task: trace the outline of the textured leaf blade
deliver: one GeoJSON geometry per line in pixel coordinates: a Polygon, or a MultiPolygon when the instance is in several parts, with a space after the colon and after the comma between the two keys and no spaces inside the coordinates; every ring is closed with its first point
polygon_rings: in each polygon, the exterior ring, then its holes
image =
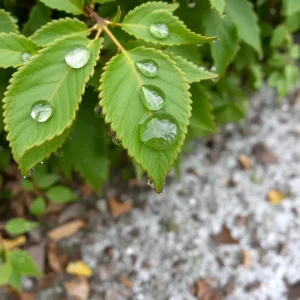
{"type": "Polygon", "coordinates": [[[163,188],[165,178],[176,158],[179,152],[186,134],[191,112],[191,104],[190,95],[188,91],[189,86],[185,81],[183,74],[173,61],[161,52],[156,50],[141,47],[128,52],[115,56],[108,64],[101,78],[101,99],[100,104],[103,108],[106,122],[111,123],[111,127],[116,133],[117,137],[121,140],[123,147],[127,149],[129,156],[134,158],[154,181],[157,192],[161,192],[163,188]],[[140,122],[145,116],[151,114],[142,103],[139,92],[143,84],[148,84],[156,86],[165,92],[166,98],[165,104],[163,108],[163,112],[171,114],[177,121],[179,125],[179,138],[176,144],[172,147],[163,151],[158,151],[148,147],[141,142],[140,135],[140,122]],[[135,62],[147,59],[152,58],[159,66],[159,75],[155,78],[149,78],[144,76],[138,72],[135,66],[135,62]],[[113,76],[116,70],[118,70],[117,76],[113,76]]]}
{"type": "Polygon", "coordinates": [[[213,41],[216,37],[206,37],[192,32],[176,17],[172,13],[162,9],[154,10],[148,5],[141,5],[130,12],[126,15],[122,23],[122,27],[127,33],[132,35],[139,39],[143,39],[147,42],[169,46],[187,44],[200,44],[209,42],[213,41]],[[164,24],[168,26],[169,32],[169,37],[162,39],[157,39],[151,35],[150,30],[150,26],[153,24],[164,24]]]}
{"type": "Polygon", "coordinates": [[[80,35],[84,36],[88,34],[89,30],[85,23],[82,22],[77,19],[65,18],[63,19],[55,20],[46,24],[34,33],[31,38],[36,44],[40,46],[44,46],[54,41],[59,38],[69,35],[80,35]]]}
{"type": "Polygon", "coordinates": [[[71,14],[78,15],[83,13],[83,10],[84,0],[40,0],[42,2],[47,6],[53,9],[61,10],[71,14]]]}
{"type": "Polygon", "coordinates": [[[300,12],[300,2],[297,0],[286,0],[284,1],[285,7],[285,13],[287,16],[291,16],[292,15],[300,12]]]}
{"type": "Polygon", "coordinates": [[[186,78],[189,83],[198,82],[205,80],[214,79],[218,78],[218,74],[210,72],[199,67],[195,64],[191,62],[180,56],[178,56],[170,52],[166,52],[170,57],[172,59],[176,62],[177,65],[185,75],[186,78]]]}
{"type": "Polygon", "coordinates": [[[11,264],[7,263],[2,263],[0,266],[0,286],[6,284],[9,280],[10,277],[12,273],[12,268],[11,264]]]}
{"type": "Polygon", "coordinates": [[[61,39],[42,50],[14,74],[5,96],[4,103],[4,118],[5,128],[8,133],[7,139],[9,140],[15,160],[20,163],[22,172],[26,174],[33,165],[32,164],[42,160],[59,147],[66,138],[68,134],[68,128],[72,125],[87,81],[93,73],[93,69],[99,56],[100,49],[103,41],[102,39],[90,40],[84,37],[72,37],[61,39]],[[74,69],[68,66],[65,62],[65,55],[68,50],[77,44],[87,46],[91,53],[91,57],[87,64],[82,68],[78,69],[74,69]],[[30,117],[31,107],[37,100],[45,100],[50,102],[54,108],[54,112],[50,119],[44,123],[38,123],[30,117]]]}
{"type": "Polygon", "coordinates": [[[46,195],[50,201],[51,201],[55,203],[67,203],[72,202],[77,199],[77,195],[70,189],[64,186],[55,186],[51,188],[46,192],[46,195]]]}
{"type": "Polygon", "coordinates": [[[210,0],[210,2],[211,6],[215,8],[221,16],[223,14],[225,6],[225,0],[210,0]]]}
{"type": "Polygon", "coordinates": [[[232,0],[226,0],[226,11],[228,15],[231,19],[237,28],[238,33],[240,38],[255,49],[261,57],[262,55],[262,49],[260,37],[260,31],[259,27],[257,23],[257,17],[254,11],[251,3],[247,0],[238,0],[240,1],[232,0]]]}
{"type": "Polygon", "coordinates": [[[12,17],[10,13],[2,9],[0,9],[0,32],[8,33],[12,32],[13,33],[17,33],[19,32],[16,19],[13,17],[12,17]]]}
{"type": "Polygon", "coordinates": [[[12,33],[6,34],[8,33],[0,33],[0,67],[4,68],[11,67],[17,67],[25,62],[21,59],[21,55],[25,52],[32,54],[37,53],[38,49],[37,45],[32,41],[23,36],[12,33]]]}
{"type": "Polygon", "coordinates": [[[22,234],[29,231],[34,228],[39,224],[35,222],[26,221],[28,220],[21,218],[15,218],[6,223],[5,228],[5,229],[9,234],[16,235],[22,234]]]}

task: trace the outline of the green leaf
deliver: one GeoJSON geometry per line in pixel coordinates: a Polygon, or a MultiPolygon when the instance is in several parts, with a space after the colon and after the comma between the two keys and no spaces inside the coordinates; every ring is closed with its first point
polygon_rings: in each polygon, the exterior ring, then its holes
{"type": "Polygon", "coordinates": [[[39,198],[34,199],[30,207],[30,213],[36,216],[40,216],[44,214],[46,210],[46,204],[45,200],[41,197],[37,197],[39,198]]]}
{"type": "Polygon", "coordinates": [[[260,37],[260,31],[259,27],[257,23],[257,17],[254,11],[251,3],[247,0],[238,0],[240,1],[232,0],[226,0],[226,12],[228,16],[236,26],[240,38],[255,49],[261,57],[263,55],[260,37]]]}
{"type": "Polygon", "coordinates": [[[198,137],[204,136],[217,130],[215,122],[212,111],[213,111],[213,107],[210,102],[209,93],[208,95],[200,84],[193,84],[190,91],[192,95],[192,116],[190,120],[188,135],[189,139],[193,138],[198,137]]]}
{"type": "Polygon", "coordinates": [[[287,64],[289,65],[286,65],[284,70],[285,74],[285,78],[288,86],[294,86],[296,85],[299,78],[299,74],[298,67],[295,65],[287,64]]]}
{"type": "Polygon", "coordinates": [[[10,263],[6,262],[7,263],[0,264],[0,286],[6,284],[9,280],[10,277],[12,273],[12,267],[10,263]]]}
{"type": "Polygon", "coordinates": [[[238,46],[239,40],[236,28],[229,17],[221,18],[215,11],[210,11],[203,20],[206,28],[206,34],[211,35],[216,35],[220,38],[214,43],[210,43],[211,52],[216,70],[218,74],[222,75],[226,70],[229,65],[232,61],[236,54],[238,50],[238,46]]]}
{"type": "Polygon", "coordinates": [[[102,75],[101,80],[100,95],[101,99],[100,104],[103,108],[106,122],[111,123],[112,130],[115,131],[118,138],[122,143],[123,147],[127,149],[129,156],[135,159],[154,181],[157,192],[161,192],[164,185],[164,180],[175,160],[180,150],[187,131],[187,127],[191,113],[191,102],[188,91],[189,87],[184,78],[183,74],[173,61],[168,58],[168,56],[157,50],[140,47],[128,52],[124,50],[124,52],[114,57],[105,67],[106,71],[102,75]],[[162,111],[169,114],[178,121],[178,139],[173,146],[163,151],[156,150],[147,146],[141,141],[140,134],[140,122],[147,116],[152,114],[143,104],[140,97],[140,91],[142,86],[147,84],[156,86],[164,92],[166,100],[162,111]],[[155,61],[159,67],[159,72],[157,78],[150,78],[143,75],[136,69],[135,62],[141,61],[150,58],[155,61]],[[114,76],[117,69],[118,76],[114,76]]]}
{"type": "Polygon", "coordinates": [[[34,185],[32,181],[27,178],[26,179],[22,179],[21,184],[24,190],[27,191],[34,191],[34,185]]]}
{"type": "Polygon", "coordinates": [[[285,14],[287,16],[289,16],[297,13],[300,12],[300,2],[297,0],[284,0],[285,14]]]}
{"type": "Polygon", "coordinates": [[[0,9],[0,34],[1,32],[8,33],[17,33],[19,32],[17,24],[17,20],[13,17],[12,17],[10,13],[2,9],[0,9]]]}
{"type": "Polygon", "coordinates": [[[21,283],[22,276],[20,274],[13,272],[10,277],[9,280],[8,284],[18,291],[20,292],[22,288],[22,281],[21,283]]]}
{"type": "Polygon", "coordinates": [[[75,15],[83,14],[83,12],[84,0],[40,0],[42,2],[47,6],[53,9],[61,10],[75,15]]]}
{"type": "Polygon", "coordinates": [[[24,26],[22,32],[25,36],[28,36],[32,34],[39,28],[45,24],[50,20],[50,9],[43,4],[41,3],[37,3],[32,9],[30,13],[29,18],[27,22],[24,26]]]}
{"type": "Polygon", "coordinates": [[[8,260],[12,266],[13,270],[13,274],[33,276],[40,276],[41,274],[32,258],[27,252],[20,250],[12,250],[8,252],[8,260]]]}
{"type": "Polygon", "coordinates": [[[53,187],[46,192],[46,196],[47,196],[49,200],[55,203],[67,203],[72,202],[77,199],[77,196],[73,191],[66,187],[62,186],[57,186],[53,187]]]}
{"type": "Polygon", "coordinates": [[[287,34],[289,33],[287,32],[284,24],[281,24],[277,26],[273,31],[272,37],[270,43],[271,47],[276,48],[277,48],[284,45],[286,37],[286,33],[287,34]]]}
{"type": "Polygon", "coordinates": [[[89,34],[89,29],[85,24],[77,19],[65,18],[63,19],[54,20],[48,23],[35,32],[31,38],[36,44],[40,46],[44,46],[56,40],[65,36],[72,35],[80,35],[84,36],[89,34]]]}
{"type": "Polygon", "coordinates": [[[27,174],[34,165],[46,158],[60,147],[67,137],[69,133],[69,128],[74,121],[85,85],[89,78],[93,73],[93,69],[99,56],[100,49],[103,41],[102,39],[90,40],[84,37],[68,37],[57,41],[46,48],[42,50],[14,74],[4,98],[4,118],[5,128],[8,133],[7,137],[10,142],[15,161],[20,164],[20,168],[23,174],[27,174]],[[66,52],[76,45],[84,45],[91,51],[91,58],[85,66],[79,69],[75,69],[68,66],[65,61],[66,52]],[[32,106],[39,100],[49,101],[54,108],[53,114],[47,122],[39,123],[30,117],[32,106]]]}
{"type": "Polygon", "coordinates": [[[96,188],[101,188],[103,183],[108,178],[109,166],[108,154],[107,153],[106,146],[107,135],[103,120],[98,118],[94,114],[94,108],[98,100],[98,95],[90,89],[87,89],[71,133],[70,138],[64,145],[63,150],[64,155],[59,159],[59,163],[68,176],[74,168],[84,179],[96,188]]]}
{"type": "Polygon", "coordinates": [[[117,1],[115,0],[93,0],[94,3],[97,3],[102,4],[117,1]]]}
{"type": "Polygon", "coordinates": [[[32,177],[36,185],[41,189],[46,189],[54,185],[60,178],[58,174],[50,174],[41,169],[41,172],[38,168],[33,172],[32,177]]]}
{"type": "Polygon", "coordinates": [[[176,17],[172,13],[165,9],[161,9],[155,8],[151,1],[150,4],[146,3],[136,8],[127,14],[124,19],[122,24],[122,28],[128,33],[134,36],[139,39],[142,39],[148,42],[170,46],[174,45],[191,44],[200,44],[210,42],[217,38],[215,37],[206,37],[192,32],[176,17]],[[150,32],[150,26],[154,24],[163,24],[167,25],[169,33],[168,37],[164,39],[158,39],[152,36],[150,32]]]}
{"type": "Polygon", "coordinates": [[[214,79],[218,78],[218,74],[207,71],[182,57],[176,55],[171,52],[167,52],[171,59],[175,61],[177,65],[181,70],[184,74],[186,78],[189,83],[198,82],[203,80],[214,79]]]}
{"type": "Polygon", "coordinates": [[[21,57],[23,53],[35,54],[38,50],[37,45],[32,41],[24,36],[13,33],[0,33],[0,68],[14,67],[18,67],[19,65],[24,64],[24,62],[21,57]]]}
{"type": "Polygon", "coordinates": [[[113,19],[112,20],[112,24],[114,25],[118,23],[120,21],[122,13],[120,6],[118,4],[117,13],[113,19]]]}
{"type": "Polygon", "coordinates": [[[29,221],[22,218],[14,218],[7,222],[5,226],[5,230],[10,234],[13,235],[17,235],[22,234],[26,232],[28,232],[37,226],[38,226],[38,223],[29,221]]]}
{"type": "Polygon", "coordinates": [[[222,16],[222,15],[224,11],[225,4],[225,0],[210,0],[210,3],[212,7],[216,9],[221,16],[222,16]]]}

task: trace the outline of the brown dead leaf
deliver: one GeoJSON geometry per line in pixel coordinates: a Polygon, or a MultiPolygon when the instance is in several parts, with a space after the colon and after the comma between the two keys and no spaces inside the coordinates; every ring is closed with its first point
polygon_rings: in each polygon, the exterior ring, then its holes
{"type": "Polygon", "coordinates": [[[60,212],[66,205],[64,204],[59,203],[49,202],[48,206],[47,204],[46,214],[55,214],[60,212]]]}
{"type": "Polygon", "coordinates": [[[238,158],[238,162],[239,162],[242,169],[245,170],[249,170],[252,166],[252,162],[248,156],[246,155],[239,155],[238,158]]]}
{"type": "Polygon", "coordinates": [[[222,231],[218,234],[212,237],[215,242],[219,244],[238,244],[238,241],[232,237],[231,233],[229,229],[225,224],[222,228],[222,231]]]}
{"type": "Polygon", "coordinates": [[[36,294],[29,292],[22,292],[22,293],[20,297],[21,300],[35,300],[36,298],[36,294]]]}
{"type": "Polygon", "coordinates": [[[21,246],[25,244],[26,243],[26,239],[25,235],[21,235],[23,236],[20,236],[14,239],[3,239],[4,247],[8,250],[16,248],[21,246]]]}
{"type": "Polygon", "coordinates": [[[75,234],[76,233],[85,226],[85,224],[82,220],[78,219],[60,226],[48,232],[48,237],[55,241],[58,241],[62,239],[66,238],[75,234]]]}
{"type": "Polygon", "coordinates": [[[130,201],[119,202],[112,196],[110,196],[108,200],[109,204],[109,207],[112,215],[117,217],[123,214],[125,214],[131,211],[132,207],[132,205],[130,201]]]}
{"type": "Polygon", "coordinates": [[[95,190],[92,185],[89,185],[91,184],[85,182],[80,188],[83,196],[87,198],[88,197],[90,197],[95,191],[95,190]]]}
{"type": "Polygon", "coordinates": [[[277,205],[281,203],[284,199],[285,198],[285,194],[280,191],[275,189],[272,189],[268,191],[268,193],[267,197],[269,202],[273,205],[277,205]]]}
{"type": "Polygon", "coordinates": [[[73,219],[79,218],[81,213],[84,209],[84,207],[79,203],[74,203],[67,206],[67,207],[63,209],[59,216],[58,221],[59,224],[62,224],[73,219]]]}
{"type": "Polygon", "coordinates": [[[64,283],[64,286],[66,291],[69,296],[73,297],[75,297],[71,299],[86,300],[89,298],[90,288],[87,279],[82,277],[77,277],[79,278],[75,278],[72,280],[64,283]]]}
{"type": "Polygon", "coordinates": [[[48,262],[50,269],[51,269],[56,272],[59,273],[63,272],[65,266],[66,266],[68,257],[62,252],[61,252],[56,243],[49,243],[48,246],[48,252],[47,254],[48,262]]]}
{"type": "Polygon", "coordinates": [[[66,273],[81,276],[86,277],[90,277],[93,275],[93,271],[92,270],[87,264],[82,261],[76,261],[68,264],[66,269],[66,273]]]}
{"type": "Polygon", "coordinates": [[[206,279],[201,279],[197,281],[195,285],[195,294],[198,300],[222,300],[222,296],[220,292],[216,289],[212,287],[210,281],[206,279]]]}
{"type": "Polygon", "coordinates": [[[268,148],[264,144],[260,142],[260,143],[255,144],[252,149],[252,152],[255,157],[257,162],[261,164],[278,164],[279,162],[279,158],[268,148]]]}
{"type": "Polygon", "coordinates": [[[45,261],[45,243],[44,241],[39,244],[33,246],[27,247],[25,249],[32,257],[33,258],[41,273],[44,273],[45,261]]]}
{"type": "Polygon", "coordinates": [[[248,268],[247,269],[251,267],[252,261],[251,255],[249,251],[243,249],[242,252],[242,259],[244,268],[248,268]]]}
{"type": "Polygon", "coordinates": [[[131,280],[127,277],[126,276],[123,276],[119,277],[120,284],[121,283],[128,288],[132,288],[133,284],[131,280]]]}

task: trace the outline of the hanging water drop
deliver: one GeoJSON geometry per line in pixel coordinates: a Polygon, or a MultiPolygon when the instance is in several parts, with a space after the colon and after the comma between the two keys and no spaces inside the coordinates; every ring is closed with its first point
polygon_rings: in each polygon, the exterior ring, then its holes
{"type": "Polygon", "coordinates": [[[169,34],[169,29],[167,25],[165,24],[160,24],[156,23],[158,24],[152,24],[149,29],[152,36],[157,39],[164,39],[168,38],[169,34]]]}
{"type": "Polygon", "coordinates": [[[206,68],[202,66],[201,66],[198,68],[202,71],[206,71],[206,68]]]}
{"type": "Polygon", "coordinates": [[[102,108],[97,104],[94,108],[94,115],[98,118],[103,118],[104,116],[102,112],[102,108]]]}
{"type": "Polygon", "coordinates": [[[90,50],[85,46],[83,45],[76,45],[69,49],[65,56],[65,60],[68,65],[73,68],[81,68],[85,66],[88,62],[90,58],[91,54],[90,50]]]}
{"type": "Polygon", "coordinates": [[[153,190],[155,187],[155,186],[154,182],[150,177],[148,180],[148,186],[152,188],[153,190]]]}
{"type": "Polygon", "coordinates": [[[156,113],[149,117],[144,122],[141,126],[140,133],[140,137],[143,143],[147,146],[153,149],[158,150],[163,150],[167,149],[171,147],[178,141],[179,135],[179,127],[178,123],[175,118],[168,114],[164,113],[156,113]]]}
{"type": "Polygon", "coordinates": [[[190,8],[194,8],[196,5],[196,1],[192,0],[187,0],[187,6],[190,8]]]}
{"type": "Polygon", "coordinates": [[[210,69],[211,72],[215,72],[216,70],[216,66],[212,66],[210,69]]]}
{"type": "Polygon", "coordinates": [[[157,87],[150,85],[144,85],[143,87],[142,85],[140,92],[141,98],[146,108],[152,111],[156,111],[160,109],[164,106],[165,96],[164,92],[160,89],[157,87]]]}
{"type": "Polygon", "coordinates": [[[21,60],[24,62],[28,61],[31,56],[31,54],[27,52],[25,52],[21,54],[21,60]]]}
{"type": "Polygon", "coordinates": [[[39,100],[32,105],[30,114],[32,118],[33,119],[38,122],[42,123],[48,121],[51,116],[53,113],[54,108],[53,108],[52,104],[47,101],[43,100],[39,100]]]}
{"type": "Polygon", "coordinates": [[[218,43],[220,39],[218,38],[214,40],[213,39],[213,43],[218,43]]]}
{"type": "Polygon", "coordinates": [[[138,68],[141,72],[144,75],[152,78],[157,76],[158,74],[158,66],[156,62],[152,60],[141,60],[143,61],[136,62],[136,64],[138,68]]]}
{"type": "Polygon", "coordinates": [[[112,142],[116,145],[120,145],[121,143],[121,142],[117,137],[115,134],[112,138],[112,142]]]}

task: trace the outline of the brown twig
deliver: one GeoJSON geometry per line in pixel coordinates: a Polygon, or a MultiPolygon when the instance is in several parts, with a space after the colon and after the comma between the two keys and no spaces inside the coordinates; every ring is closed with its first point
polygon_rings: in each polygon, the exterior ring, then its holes
{"type": "Polygon", "coordinates": [[[84,10],[91,19],[102,27],[106,26],[106,22],[104,18],[100,17],[90,6],[86,5],[84,6],[84,10]]]}

